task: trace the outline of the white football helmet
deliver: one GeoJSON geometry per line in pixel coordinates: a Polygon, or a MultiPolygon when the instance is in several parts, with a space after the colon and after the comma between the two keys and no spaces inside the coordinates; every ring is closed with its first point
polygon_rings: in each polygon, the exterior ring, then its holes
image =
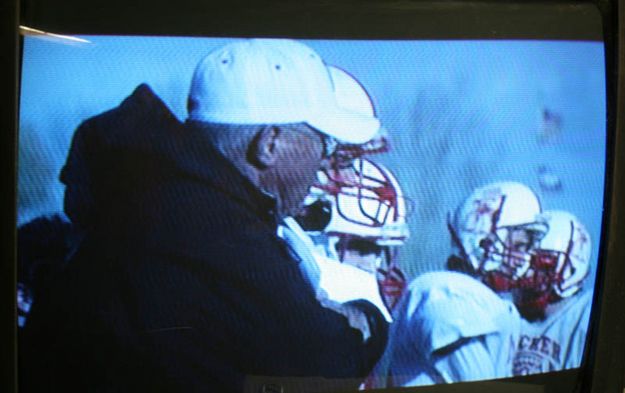
{"type": "Polygon", "coordinates": [[[519,296],[518,302],[520,307],[531,307],[538,310],[543,309],[546,305],[574,295],[581,290],[583,283],[590,271],[591,241],[589,233],[577,217],[568,212],[560,210],[550,210],[540,214],[539,219],[545,221],[549,228],[545,237],[541,240],[540,245],[535,251],[530,268],[518,285],[523,292],[523,296],[519,296]]]}
{"type": "Polygon", "coordinates": [[[544,223],[535,219],[541,211],[540,202],[534,192],[522,183],[514,182],[496,182],[476,189],[459,207],[448,225],[452,238],[453,245],[464,268],[481,277],[485,283],[497,291],[506,291],[512,288],[515,281],[522,277],[530,267],[531,253],[548,229],[544,223]]]}
{"type": "MultiPolygon", "coordinates": [[[[327,215],[327,225],[322,229],[327,255],[342,261],[346,261],[346,253],[355,250],[363,255],[376,254],[374,266],[362,269],[377,275],[381,290],[389,309],[393,306],[403,291],[406,277],[396,263],[396,247],[404,244],[409,235],[409,230],[405,219],[408,214],[409,201],[404,197],[398,182],[394,175],[382,165],[361,157],[353,160],[351,167],[322,171],[318,173],[319,181],[311,189],[308,201],[313,213],[318,214],[324,210],[327,215]],[[325,210],[319,208],[320,204],[327,206],[325,210]]],[[[320,222],[305,217],[308,222],[320,222]]]]}
{"type": "Polygon", "coordinates": [[[351,235],[373,240],[376,244],[385,246],[402,245],[409,236],[409,231],[406,223],[407,207],[407,201],[403,194],[396,178],[387,168],[366,158],[356,158],[349,168],[324,170],[318,174],[319,182],[313,186],[311,193],[322,193],[330,197],[332,204],[332,215],[330,221],[323,231],[328,235],[333,236],[351,235]]]}
{"type": "MultiPolygon", "coordinates": [[[[362,85],[351,75],[346,71],[335,66],[328,66],[332,81],[334,85],[335,98],[339,107],[363,115],[377,118],[377,116],[374,105],[370,96],[362,85]]],[[[340,144],[334,154],[334,161],[333,166],[338,167],[348,166],[351,160],[366,154],[374,154],[388,151],[388,143],[387,132],[382,126],[377,135],[369,141],[363,144],[340,144]]]]}

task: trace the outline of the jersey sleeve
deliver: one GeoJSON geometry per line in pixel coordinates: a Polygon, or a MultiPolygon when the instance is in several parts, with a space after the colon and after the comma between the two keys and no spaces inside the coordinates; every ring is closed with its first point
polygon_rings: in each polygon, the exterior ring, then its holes
{"type": "Polygon", "coordinates": [[[520,318],[513,305],[500,297],[482,283],[466,275],[453,272],[434,272],[420,276],[411,283],[407,293],[400,303],[391,332],[390,342],[383,359],[388,363],[386,371],[393,386],[413,386],[507,377],[511,375],[511,362],[520,328],[520,318]]]}
{"type": "Polygon", "coordinates": [[[437,375],[437,380],[441,382],[448,383],[477,380],[492,379],[497,377],[497,370],[496,366],[492,361],[492,355],[486,342],[485,337],[472,337],[457,343],[458,345],[448,350],[441,350],[432,355],[433,367],[437,375]]]}
{"type": "Polygon", "coordinates": [[[410,285],[406,301],[400,311],[405,323],[409,324],[411,332],[416,344],[431,354],[455,343],[469,338],[482,336],[497,332],[504,328],[517,323],[514,307],[502,299],[485,285],[466,275],[452,272],[436,272],[421,276],[410,285]]]}

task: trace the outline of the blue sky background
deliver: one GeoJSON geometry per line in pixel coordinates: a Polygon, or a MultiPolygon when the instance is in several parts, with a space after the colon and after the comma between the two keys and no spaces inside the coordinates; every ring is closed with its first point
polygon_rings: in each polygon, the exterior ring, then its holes
{"type": "MultiPolygon", "coordinates": [[[[401,262],[411,276],[424,271],[442,268],[449,251],[450,241],[445,222],[447,212],[452,211],[473,188],[492,181],[513,180],[524,182],[538,193],[545,208],[570,210],[585,223],[596,246],[600,234],[604,188],[606,104],[603,44],[598,42],[530,41],[305,41],[330,64],[338,65],[356,76],[373,96],[379,116],[391,136],[391,151],[376,158],[395,172],[407,195],[415,202],[415,209],[409,219],[411,238],[400,253],[401,262]],[[541,141],[544,130],[541,113],[545,108],[561,116],[561,126],[551,137],[541,141]],[[542,166],[560,178],[563,186],[560,192],[540,189],[538,168],[542,166]]],[[[140,83],[147,82],[182,121],[186,116],[185,105],[190,79],[196,63],[212,49],[228,41],[224,39],[195,38],[101,37],[85,36],[89,44],[69,44],[30,36],[25,39],[20,108],[19,181],[18,225],[37,216],[62,211],[63,185],[57,180],[75,129],[84,119],[116,106],[140,83]]],[[[596,264],[597,247],[593,247],[593,260],[596,264]]]]}

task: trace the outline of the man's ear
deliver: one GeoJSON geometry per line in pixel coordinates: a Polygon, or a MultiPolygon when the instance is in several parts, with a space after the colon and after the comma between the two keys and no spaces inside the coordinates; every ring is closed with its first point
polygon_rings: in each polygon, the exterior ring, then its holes
{"type": "Polygon", "coordinates": [[[281,141],[282,131],[279,127],[270,125],[269,125],[262,128],[255,136],[248,150],[247,158],[250,163],[260,169],[274,166],[277,160],[279,147],[281,141]]]}

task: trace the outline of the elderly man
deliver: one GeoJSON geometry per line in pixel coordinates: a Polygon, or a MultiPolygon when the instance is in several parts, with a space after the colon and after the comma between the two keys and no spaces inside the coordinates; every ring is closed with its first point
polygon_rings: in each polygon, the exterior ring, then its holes
{"type": "Polygon", "coordinates": [[[285,242],[275,235],[281,218],[297,213],[320,166],[327,165],[336,143],[358,144],[370,140],[379,128],[379,121],[343,109],[336,104],[331,76],[319,56],[307,46],[290,40],[247,40],[223,46],[203,59],[195,70],[188,99],[188,120],[182,125],[146,85],[141,86],[117,108],[85,121],[76,132],[61,178],[66,185],[65,212],[86,235],[50,298],[34,303],[21,354],[21,388],[25,391],[169,392],[298,391],[357,387],[381,354],[386,341],[386,325],[380,312],[366,300],[341,305],[328,302],[307,283],[298,260],[285,242]],[[367,322],[366,334],[350,325],[364,317],[367,322]]]}

